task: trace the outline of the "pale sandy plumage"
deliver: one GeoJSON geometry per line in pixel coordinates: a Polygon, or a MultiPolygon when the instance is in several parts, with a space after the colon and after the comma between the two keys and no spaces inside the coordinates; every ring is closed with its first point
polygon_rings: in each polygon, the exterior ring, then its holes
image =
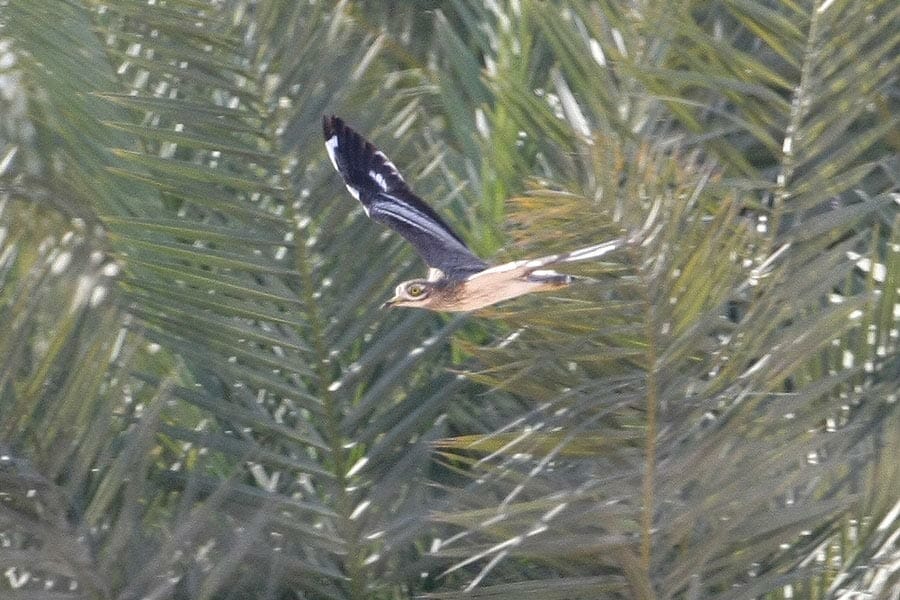
{"type": "Polygon", "coordinates": [[[362,204],[367,216],[392,228],[410,242],[429,267],[428,278],[409,280],[398,285],[394,296],[384,305],[416,307],[437,311],[472,311],[529,293],[560,289],[572,283],[576,278],[545,268],[555,265],[597,258],[627,245],[627,238],[621,238],[569,252],[491,266],[471,252],[462,240],[435,211],[411,191],[393,163],[381,152],[337,117],[332,116],[323,118],[323,131],[328,155],[352,196],[362,204]]]}

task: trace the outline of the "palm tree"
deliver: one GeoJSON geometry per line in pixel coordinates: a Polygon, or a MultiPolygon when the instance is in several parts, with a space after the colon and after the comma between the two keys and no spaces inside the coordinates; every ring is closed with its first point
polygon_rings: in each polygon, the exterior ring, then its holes
{"type": "Polygon", "coordinates": [[[3,598],[600,598],[875,597],[897,591],[898,422],[896,73],[898,8],[888,1],[609,4],[602,2],[387,3],[169,0],[155,3],[30,0],[0,7],[3,33],[0,266],[0,528],[3,598]],[[377,309],[395,284],[424,268],[401,240],[366,220],[327,163],[318,123],[325,112],[340,114],[386,149],[417,191],[448,217],[480,254],[501,260],[568,249],[639,231],[641,244],[575,271],[594,280],[559,295],[523,298],[471,316],[377,309]]]}

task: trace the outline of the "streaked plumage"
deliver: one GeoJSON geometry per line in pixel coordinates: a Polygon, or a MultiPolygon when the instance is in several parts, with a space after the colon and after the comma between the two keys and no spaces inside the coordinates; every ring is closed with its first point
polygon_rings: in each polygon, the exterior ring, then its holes
{"type": "Polygon", "coordinates": [[[471,252],[462,240],[434,210],[411,191],[395,166],[383,153],[334,115],[323,119],[323,130],[326,148],[332,163],[343,178],[348,191],[360,202],[369,217],[392,228],[409,241],[430,268],[428,278],[406,281],[397,286],[394,297],[385,305],[418,307],[439,311],[470,311],[533,292],[558,289],[569,285],[575,278],[544,268],[553,265],[596,258],[626,245],[626,239],[622,238],[587,247],[568,253],[512,262],[491,267],[471,252]]]}

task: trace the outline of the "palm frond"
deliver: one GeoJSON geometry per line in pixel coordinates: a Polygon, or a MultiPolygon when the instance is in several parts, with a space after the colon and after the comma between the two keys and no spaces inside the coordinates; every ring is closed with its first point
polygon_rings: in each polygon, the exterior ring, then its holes
{"type": "Polygon", "coordinates": [[[0,17],[12,49],[5,65],[0,172],[0,366],[0,477],[7,501],[1,515],[4,597],[24,598],[65,587],[67,597],[442,598],[748,597],[883,592],[898,490],[895,471],[898,275],[896,125],[897,8],[888,2],[753,3],[463,2],[439,3],[117,1],[82,5],[33,0],[8,4],[0,17]],[[396,282],[423,270],[403,242],[368,221],[327,164],[319,125],[322,113],[340,113],[390,154],[415,189],[439,209],[484,256],[500,259],[562,251],[628,233],[635,246],[570,270],[589,279],[563,292],[520,299],[469,317],[377,310],[396,282]]]}
{"type": "MultiPolygon", "coordinates": [[[[638,228],[642,213],[658,215],[637,255],[615,267],[615,284],[592,286],[593,302],[503,314],[514,332],[492,348],[469,348],[483,363],[474,378],[515,394],[524,403],[490,421],[487,434],[460,439],[447,459],[468,465],[474,480],[439,518],[461,529],[440,546],[439,555],[472,572],[470,585],[498,597],[551,594],[561,572],[571,576],[568,597],[590,596],[597,581],[573,578],[604,574],[624,596],[734,595],[736,585],[747,598],[789,585],[805,587],[832,580],[811,557],[825,541],[839,537],[848,516],[861,509],[854,468],[838,457],[856,457],[860,465],[873,457],[871,440],[857,435],[857,427],[869,431],[892,383],[897,347],[874,343],[894,326],[882,303],[894,294],[882,286],[893,259],[878,224],[896,226],[896,198],[886,177],[885,139],[895,120],[870,119],[861,111],[839,120],[811,89],[846,87],[846,77],[820,59],[843,52],[822,28],[863,27],[865,10],[810,7],[804,29],[796,28],[789,6],[761,10],[747,4],[730,6],[741,18],[676,10],[655,23],[652,10],[636,20],[579,6],[560,21],[549,7],[529,4],[530,13],[557,61],[543,81],[555,91],[543,104],[526,92],[539,85],[526,67],[497,78],[500,136],[513,106],[530,104],[513,115],[533,142],[531,161],[556,185],[575,193],[576,201],[543,191],[521,203],[562,220],[591,223],[581,231],[602,231],[597,218],[638,228]],[[793,68],[776,77],[752,49],[756,38],[793,68]],[[510,579],[534,579],[533,562],[545,563],[554,582],[528,588],[509,585],[510,579]],[[689,148],[701,140],[718,163],[696,159],[689,148]],[[643,445],[608,443],[636,430],[643,432],[643,445]],[[746,160],[753,143],[767,146],[769,155],[746,160]],[[697,139],[677,129],[679,123],[706,136],[697,139]],[[865,317],[873,311],[883,316],[877,326],[865,317]],[[670,109],[669,120],[648,120],[670,109]],[[754,197],[772,198],[771,210],[754,197]],[[780,43],[801,34],[804,43],[780,43]],[[549,551],[548,538],[564,540],[549,551]],[[882,332],[863,341],[865,330],[882,332]],[[861,184],[866,193],[846,193],[861,184]],[[879,284],[871,275],[877,262],[879,284]]],[[[878,65],[876,82],[852,101],[872,107],[890,83],[888,44],[873,42],[867,64],[878,65]]],[[[529,239],[559,237],[559,221],[527,218],[529,239]]],[[[891,10],[872,5],[872,13],[890,20],[891,10]]]]}

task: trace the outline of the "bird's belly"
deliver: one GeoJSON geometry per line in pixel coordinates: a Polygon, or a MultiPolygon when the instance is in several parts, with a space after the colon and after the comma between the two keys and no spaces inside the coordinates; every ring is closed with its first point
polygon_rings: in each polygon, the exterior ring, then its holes
{"type": "Polygon", "coordinates": [[[465,282],[452,298],[447,298],[443,310],[454,312],[474,311],[497,303],[531,293],[554,290],[567,287],[568,283],[559,280],[551,281],[531,281],[517,278],[500,281],[480,281],[476,278],[465,282]]]}

